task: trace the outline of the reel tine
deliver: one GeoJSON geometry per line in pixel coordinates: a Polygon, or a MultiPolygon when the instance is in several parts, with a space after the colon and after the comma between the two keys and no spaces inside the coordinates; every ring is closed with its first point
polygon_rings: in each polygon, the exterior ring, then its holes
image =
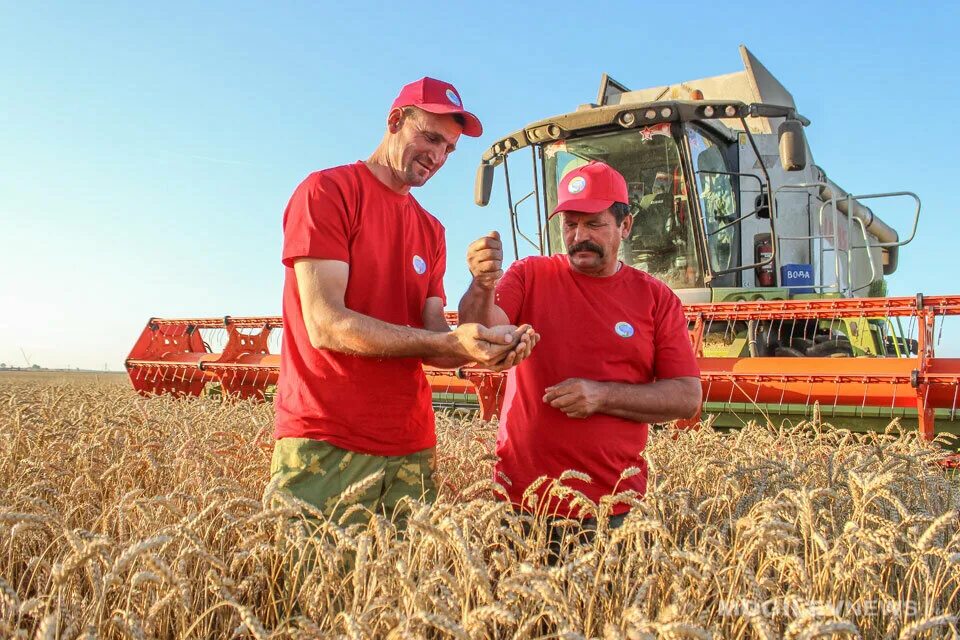
{"type": "MultiPolygon", "coordinates": [[[[762,386],[759,382],[755,386],[755,392],[753,397],[751,400],[753,406],[755,410],[759,408],[759,398],[762,386]]],[[[768,416],[767,418],[767,422],[771,422],[768,416]]],[[[761,415],[764,415],[764,413],[761,409],[761,415]]]]}
{"type": "Polygon", "coordinates": [[[960,390],[960,381],[955,381],[954,386],[955,389],[951,409],[950,416],[950,420],[953,421],[956,415],[958,394],[958,390],[960,390]]]}
{"type": "Polygon", "coordinates": [[[864,388],[864,394],[860,408],[860,416],[862,419],[865,415],[865,410],[868,394],[868,390],[869,384],[868,380],[865,376],[862,381],[864,388]]]}
{"type": "Polygon", "coordinates": [[[832,410],[831,417],[836,417],[836,412],[839,399],[840,389],[840,382],[839,378],[836,378],[835,383],[836,384],[835,391],[835,396],[832,410]]]}

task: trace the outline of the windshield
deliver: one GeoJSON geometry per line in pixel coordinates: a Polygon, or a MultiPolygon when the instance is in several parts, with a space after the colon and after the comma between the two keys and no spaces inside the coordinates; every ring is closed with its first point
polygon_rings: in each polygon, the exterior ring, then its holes
{"type": "MultiPolygon", "coordinates": [[[[728,166],[719,147],[711,136],[699,127],[690,124],[687,129],[687,137],[699,188],[699,197],[704,219],[712,270],[719,273],[739,266],[739,227],[737,216],[736,189],[728,166]]],[[[732,280],[727,286],[736,284],[732,280]]],[[[721,283],[715,282],[714,286],[721,283]]]]}
{"type": "MultiPolygon", "coordinates": [[[[676,289],[702,287],[703,281],[687,196],[688,191],[680,161],[680,154],[669,123],[644,128],[557,142],[544,147],[548,212],[556,206],[558,185],[566,173],[593,160],[605,162],[619,171],[628,183],[630,214],[634,220],[630,236],[622,243],[620,258],[627,264],[647,272],[676,289]]],[[[559,215],[549,223],[550,246],[553,253],[565,253],[559,215]]]]}

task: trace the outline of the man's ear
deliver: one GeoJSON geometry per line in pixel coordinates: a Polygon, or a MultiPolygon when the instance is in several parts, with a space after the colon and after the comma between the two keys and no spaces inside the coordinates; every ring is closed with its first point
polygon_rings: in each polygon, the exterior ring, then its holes
{"type": "Polygon", "coordinates": [[[621,234],[622,238],[626,239],[629,235],[632,229],[633,221],[633,216],[628,213],[625,217],[622,224],[621,229],[621,234]]]}
{"type": "Polygon", "coordinates": [[[399,132],[402,129],[405,117],[403,109],[399,107],[392,109],[387,118],[387,127],[389,132],[394,134],[399,132]]]}

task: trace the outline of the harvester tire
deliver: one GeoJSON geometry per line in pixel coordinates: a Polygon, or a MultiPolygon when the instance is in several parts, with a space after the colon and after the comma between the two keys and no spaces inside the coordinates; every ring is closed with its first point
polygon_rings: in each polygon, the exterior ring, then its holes
{"type": "Polygon", "coordinates": [[[833,340],[822,342],[815,345],[806,351],[806,355],[810,357],[848,357],[853,356],[853,348],[849,341],[840,339],[833,339],[833,340]]]}
{"type": "Polygon", "coordinates": [[[809,339],[797,336],[789,339],[788,346],[805,354],[808,350],[814,346],[814,341],[809,339]]]}

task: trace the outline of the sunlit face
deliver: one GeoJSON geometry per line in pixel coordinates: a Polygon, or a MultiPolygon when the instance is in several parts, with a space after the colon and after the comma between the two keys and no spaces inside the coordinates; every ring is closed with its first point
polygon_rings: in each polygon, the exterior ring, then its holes
{"type": "Polygon", "coordinates": [[[451,115],[437,115],[417,109],[409,111],[405,116],[402,109],[394,109],[388,119],[388,126],[391,134],[390,145],[390,156],[391,168],[399,180],[404,184],[411,187],[423,186],[443,165],[448,157],[455,149],[463,128],[451,115]]]}
{"type": "Polygon", "coordinates": [[[618,259],[618,252],[622,240],[628,236],[632,225],[632,218],[628,215],[619,226],[613,213],[609,209],[595,214],[567,211],[562,213],[562,226],[564,239],[571,265],[575,270],[590,275],[597,275],[612,271],[618,259]]]}

